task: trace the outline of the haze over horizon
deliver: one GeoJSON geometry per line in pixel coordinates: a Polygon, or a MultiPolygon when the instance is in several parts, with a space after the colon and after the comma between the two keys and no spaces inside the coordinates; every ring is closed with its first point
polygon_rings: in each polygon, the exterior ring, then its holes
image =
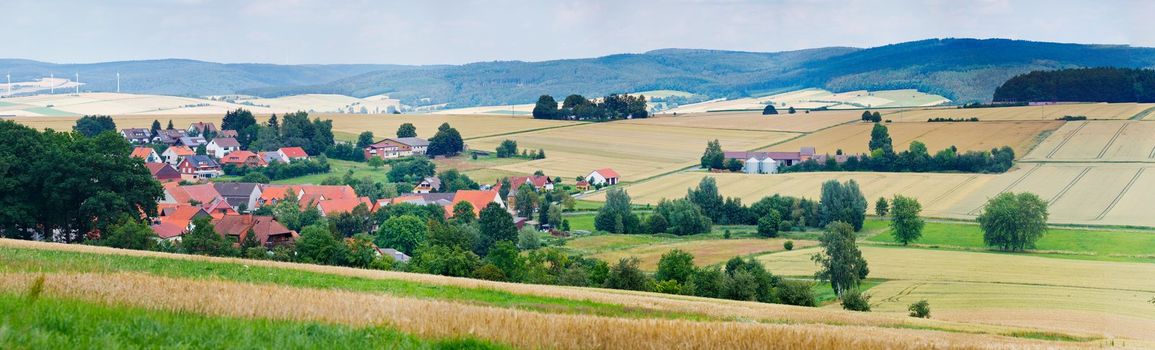
{"type": "Polygon", "coordinates": [[[355,63],[431,65],[501,60],[537,61],[643,52],[664,47],[748,51],[782,51],[835,46],[872,47],[908,41],[943,37],[1000,38],[1037,41],[1155,46],[1155,32],[1141,30],[1142,14],[1155,10],[1155,4],[1136,1],[1120,1],[1101,4],[1077,1],[979,1],[962,4],[944,1],[919,2],[698,0],[615,2],[610,0],[538,2],[505,0],[491,1],[435,1],[415,3],[383,4],[365,0],[350,1],[335,5],[319,0],[258,0],[235,2],[220,0],[116,0],[100,2],[13,0],[0,3],[0,13],[9,14],[0,31],[21,36],[18,40],[9,40],[1,55],[6,58],[22,58],[58,63],[73,63],[178,58],[228,63],[321,64],[355,63]]]}

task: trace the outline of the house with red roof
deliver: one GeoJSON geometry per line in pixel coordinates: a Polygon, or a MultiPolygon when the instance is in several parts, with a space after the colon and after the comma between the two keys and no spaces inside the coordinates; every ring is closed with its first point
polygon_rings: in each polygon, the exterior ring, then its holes
{"type": "Polygon", "coordinates": [[[275,205],[286,198],[286,196],[290,196],[294,199],[298,197],[297,189],[295,186],[287,185],[279,185],[265,184],[260,186],[261,190],[261,194],[257,201],[257,207],[275,205]]]}
{"type": "Polygon", "coordinates": [[[192,223],[196,218],[203,217],[212,217],[209,213],[200,206],[185,205],[168,206],[161,209],[158,216],[153,222],[151,226],[160,239],[174,241],[180,241],[181,237],[196,227],[192,223]]]}
{"type": "Polygon", "coordinates": [[[358,205],[364,205],[367,211],[368,210],[374,207],[374,203],[367,197],[355,197],[351,198],[329,199],[317,201],[316,207],[323,216],[329,216],[344,213],[351,213],[358,205]]]}
{"type": "Polygon", "coordinates": [[[147,163],[160,163],[163,161],[159,154],[151,147],[142,147],[134,147],[134,148],[130,156],[144,160],[147,163]]]}
{"type": "Polygon", "coordinates": [[[250,167],[248,168],[265,167],[269,164],[259,155],[250,151],[242,150],[229,152],[219,162],[222,166],[227,165],[232,165],[238,167],[250,167]]]}
{"type": "Polygon", "coordinates": [[[185,157],[180,163],[177,168],[181,172],[183,179],[194,181],[202,179],[214,178],[223,175],[223,171],[217,162],[205,155],[195,155],[185,157]]]}
{"type": "Polygon", "coordinates": [[[222,129],[218,135],[216,136],[222,137],[237,138],[239,135],[237,131],[235,130],[226,129],[222,129]]]}
{"type": "Polygon", "coordinates": [[[453,201],[446,206],[446,212],[448,217],[452,216],[454,206],[458,203],[463,202],[469,202],[473,207],[475,215],[480,215],[481,210],[491,203],[496,203],[505,208],[505,203],[501,197],[499,191],[495,190],[459,190],[454,194],[453,201]]]}
{"type": "Polygon", "coordinates": [[[297,232],[290,230],[270,216],[263,216],[248,214],[244,215],[228,215],[215,219],[213,223],[216,232],[227,238],[232,238],[238,245],[245,240],[250,233],[255,235],[259,243],[267,248],[272,248],[278,245],[284,245],[293,243],[299,237],[297,232]]]}
{"type": "Polygon", "coordinates": [[[302,147],[281,147],[277,152],[281,159],[288,163],[293,161],[298,160],[308,159],[309,156],[302,147]]]}
{"type": "Polygon", "coordinates": [[[190,126],[186,131],[191,134],[204,135],[207,131],[207,133],[218,134],[218,129],[214,123],[194,122],[190,126]]]}
{"type": "Polygon", "coordinates": [[[593,171],[585,177],[589,184],[596,185],[616,185],[620,180],[620,175],[612,169],[608,168],[601,168],[593,171]]]}
{"type": "Polygon", "coordinates": [[[184,157],[196,155],[196,152],[187,146],[170,146],[160,155],[163,161],[171,165],[178,165],[184,158],[184,157]]]}
{"type": "Polygon", "coordinates": [[[133,144],[146,144],[150,142],[152,134],[151,130],[143,128],[130,128],[126,129],[122,129],[120,133],[127,141],[133,144]]]}
{"type": "Polygon", "coordinates": [[[510,185],[511,185],[510,192],[514,192],[524,184],[529,184],[533,187],[535,191],[539,191],[546,190],[546,191],[553,190],[554,186],[553,180],[547,176],[537,175],[532,176],[519,176],[509,177],[510,185]]]}
{"type": "Polygon", "coordinates": [[[181,174],[175,168],[168,164],[164,163],[145,163],[146,166],[154,178],[160,182],[164,183],[169,182],[179,182],[181,178],[181,174]]]}

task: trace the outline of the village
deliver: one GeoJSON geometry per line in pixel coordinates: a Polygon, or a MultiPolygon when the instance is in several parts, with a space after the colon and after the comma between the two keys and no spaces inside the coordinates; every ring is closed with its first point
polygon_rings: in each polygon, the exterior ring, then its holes
{"type": "MultiPolygon", "coordinates": [[[[158,216],[153,219],[150,226],[159,240],[176,243],[196,228],[195,221],[199,218],[209,219],[216,232],[238,245],[254,234],[258,243],[269,250],[294,243],[300,234],[278,221],[268,210],[286,199],[298,203],[300,211],[316,210],[323,218],[356,213],[371,215],[392,205],[404,204],[444,207],[445,219],[451,219],[460,203],[468,203],[475,216],[493,202],[514,215],[514,224],[519,230],[528,225],[547,231],[551,230],[550,224],[538,222],[532,215],[520,216],[513,206],[518,189],[526,184],[536,192],[553,191],[556,179],[545,175],[513,176],[493,184],[484,184],[478,189],[443,192],[441,180],[436,176],[425,176],[410,190],[391,198],[372,199],[358,194],[351,185],[285,185],[245,182],[219,181],[227,168],[248,169],[267,167],[276,163],[292,164],[313,158],[301,147],[282,147],[276,150],[256,153],[242,149],[235,130],[219,129],[214,123],[196,122],[187,128],[152,131],[144,128],[121,129],[119,133],[125,140],[134,145],[131,156],[142,160],[156,181],[162,184],[164,195],[158,202],[158,216]],[[165,147],[161,153],[148,145],[165,147]],[[501,191],[504,182],[511,190],[501,191]]],[[[429,141],[416,137],[383,138],[366,146],[362,151],[365,159],[395,160],[427,156],[429,141]]],[[[577,193],[618,184],[621,176],[611,168],[595,169],[573,184],[577,193]]],[[[377,253],[406,263],[411,257],[395,249],[373,245],[377,253]]],[[[378,227],[368,227],[368,232],[375,232],[378,227]]]]}

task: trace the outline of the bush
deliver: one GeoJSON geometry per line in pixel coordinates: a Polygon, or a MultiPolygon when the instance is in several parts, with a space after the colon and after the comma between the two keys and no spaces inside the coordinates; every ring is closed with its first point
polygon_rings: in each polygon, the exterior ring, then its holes
{"type": "Polygon", "coordinates": [[[613,289],[634,290],[645,291],[650,285],[649,278],[643,273],[639,267],[639,259],[632,257],[620,259],[618,263],[610,267],[604,287],[613,289]]]}
{"type": "Polygon", "coordinates": [[[794,247],[794,242],[790,240],[789,240],[783,243],[783,245],[785,250],[789,251],[793,249],[794,247]]]}
{"type": "Polygon", "coordinates": [[[869,301],[872,296],[862,293],[856,289],[850,289],[843,293],[841,297],[841,304],[844,309],[854,311],[870,312],[870,308],[869,301]]]}
{"type": "Polygon", "coordinates": [[[767,237],[777,237],[779,231],[781,220],[780,214],[776,211],[773,211],[769,214],[757,220],[757,232],[760,236],[767,237]]]}
{"type": "Polygon", "coordinates": [[[929,302],[925,299],[911,304],[908,308],[911,317],[924,318],[930,318],[930,311],[929,302]]]}
{"type": "Polygon", "coordinates": [[[800,306],[808,306],[812,307],[817,305],[817,301],[813,289],[813,283],[804,281],[785,281],[779,284],[777,291],[777,295],[780,302],[784,304],[800,306]]]}

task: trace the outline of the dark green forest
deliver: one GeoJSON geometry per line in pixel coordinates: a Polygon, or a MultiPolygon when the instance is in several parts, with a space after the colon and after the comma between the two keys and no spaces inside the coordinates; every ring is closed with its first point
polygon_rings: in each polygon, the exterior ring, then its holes
{"type": "Polygon", "coordinates": [[[1013,77],[995,90],[993,100],[997,102],[1041,102],[1050,101],[1075,102],[1155,102],[1155,70],[1145,69],[1110,68],[1082,68],[1047,71],[1035,71],[1013,77]]]}

